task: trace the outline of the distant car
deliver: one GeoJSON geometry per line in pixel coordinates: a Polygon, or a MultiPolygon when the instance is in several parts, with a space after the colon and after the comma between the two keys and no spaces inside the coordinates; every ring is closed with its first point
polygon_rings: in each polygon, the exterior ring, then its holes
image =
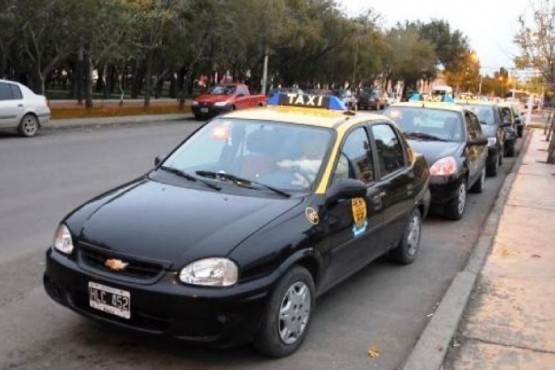
{"type": "Polygon", "coordinates": [[[305,90],[304,92],[302,89],[295,87],[283,87],[279,88],[275,88],[269,91],[268,92],[268,96],[270,96],[276,94],[284,93],[301,94],[305,94],[305,90]]]}
{"type": "Polygon", "coordinates": [[[392,92],[391,93],[387,93],[386,104],[389,106],[396,103],[397,101],[397,94],[392,92]]]}
{"type": "MultiPolygon", "coordinates": [[[[300,95],[278,95],[268,101],[269,107],[232,112],[211,120],[184,141],[145,175],[94,198],[65,217],[57,229],[54,240],[46,255],[46,269],[43,279],[45,290],[53,300],[89,318],[139,332],[223,346],[252,342],[258,351],[272,357],[283,357],[294,353],[303,342],[313,320],[316,298],[385,253],[398,264],[411,264],[419,255],[422,224],[430,203],[428,166],[423,156],[414,152],[393,122],[383,116],[346,112],[342,103],[336,97],[300,95]]],[[[349,320],[349,316],[339,315],[335,320],[349,320]]]]}
{"type": "Polygon", "coordinates": [[[370,109],[379,110],[383,108],[387,105],[387,99],[382,90],[373,88],[371,89],[364,89],[358,97],[358,108],[361,110],[368,110],[370,109]]]}
{"type": "Polygon", "coordinates": [[[333,91],[332,95],[337,97],[344,103],[347,108],[352,109],[352,110],[357,109],[357,100],[351,91],[347,89],[341,89],[333,91]]]}
{"type": "Polygon", "coordinates": [[[488,141],[482,131],[481,126],[476,115],[467,109],[452,103],[419,102],[395,103],[384,111],[384,115],[395,121],[415,151],[424,155],[430,167],[430,187],[432,205],[443,205],[445,217],[454,220],[462,219],[466,207],[467,199],[467,190],[478,193],[482,192],[486,174],[486,161],[488,152],[486,148],[488,141]]]}
{"type": "Polygon", "coordinates": [[[195,119],[210,118],[222,113],[235,110],[266,105],[266,96],[261,94],[259,95],[251,95],[248,87],[243,84],[226,84],[224,85],[216,85],[212,87],[204,94],[195,99],[192,104],[192,111],[195,119]]]}
{"type": "Polygon", "coordinates": [[[30,137],[36,135],[40,128],[44,127],[49,122],[51,113],[47,100],[44,96],[36,94],[24,85],[17,82],[5,80],[0,80],[0,129],[16,129],[21,136],[30,137]]]}
{"type": "Polygon", "coordinates": [[[498,169],[503,163],[503,158],[505,151],[505,128],[510,126],[511,123],[503,122],[498,105],[496,103],[488,102],[475,102],[457,101],[458,104],[461,104],[466,107],[477,115],[484,133],[488,140],[488,159],[486,169],[487,176],[497,177],[498,169]]]}

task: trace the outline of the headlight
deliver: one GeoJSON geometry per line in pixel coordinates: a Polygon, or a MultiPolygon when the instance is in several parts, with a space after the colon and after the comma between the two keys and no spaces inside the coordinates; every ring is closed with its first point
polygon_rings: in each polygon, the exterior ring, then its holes
{"type": "Polygon", "coordinates": [[[496,145],[497,141],[497,138],[495,137],[489,137],[488,140],[488,146],[492,146],[496,145]]]}
{"type": "Polygon", "coordinates": [[[193,101],[192,104],[192,106],[198,106],[199,104],[199,102],[197,101],[193,101]]]}
{"type": "Polygon", "coordinates": [[[457,164],[455,158],[450,156],[440,159],[433,164],[430,168],[430,176],[441,176],[452,175],[457,172],[457,164]]]}
{"type": "Polygon", "coordinates": [[[186,266],[180,271],[179,278],[183,283],[195,285],[224,287],[233,285],[237,282],[238,276],[238,269],[236,264],[232,261],[226,258],[207,258],[193,262],[186,266]]]}
{"type": "Polygon", "coordinates": [[[213,105],[217,107],[222,107],[227,105],[229,103],[225,101],[221,102],[217,102],[213,105]]]}
{"type": "Polygon", "coordinates": [[[64,224],[60,224],[55,233],[53,245],[59,251],[65,254],[71,254],[74,248],[71,235],[68,229],[64,224]]]}

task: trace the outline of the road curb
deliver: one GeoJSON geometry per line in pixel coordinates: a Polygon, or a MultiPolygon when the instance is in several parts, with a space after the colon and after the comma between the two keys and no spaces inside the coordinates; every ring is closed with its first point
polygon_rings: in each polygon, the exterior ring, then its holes
{"type": "Polygon", "coordinates": [[[190,113],[185,113],[181,114],[156,115],[148,116],[150,115],[130,116],[106,117],[75,119],[62,119],[50,121],[48,125],[43,128],[46,130],[56,130],[74,128],[80,128],[110,126],[132,124],[147,124],[189,119],[194,116],[190,113]]]}
{"type": "Polygon", "coordinates": [[[514,163],[501,188],[487,218],[463,270],[457,273],[440,302],[433,316],[427,324],[416,344],[409,355],[402,369],[407,370],[438,370],[442,368],[447,351],[456,332],[461,318],[465,310],[472,291],[495,239],[497,228],[508,196],[529,145],[533,132],[529,131],[524,142],[518,158],[514,163]]]}

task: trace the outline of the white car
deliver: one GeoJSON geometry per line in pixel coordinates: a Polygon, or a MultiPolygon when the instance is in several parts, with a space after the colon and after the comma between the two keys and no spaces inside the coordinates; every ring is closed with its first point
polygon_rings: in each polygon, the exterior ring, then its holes
{"type": "Polygon", "coordinates": [[[51,113],[45,97],[41,95],[37,95],[24,85],[16,82],[5,80],[0,80],[0,129],[17,129],[20,135],[26,137],[34,136],[38,130],[49,122],[51,113]]]}

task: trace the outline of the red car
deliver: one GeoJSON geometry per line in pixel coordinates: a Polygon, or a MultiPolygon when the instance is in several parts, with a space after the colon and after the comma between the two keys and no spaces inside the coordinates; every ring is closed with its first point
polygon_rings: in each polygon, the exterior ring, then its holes
{"type": "Polygon", "coordinates": [[[192,109],[195,119],[210,118],[222,113],[234,110],[266,105],[266,95],[251,95],[248,87],[243,84],[226,84],[224,85],[216,85],[210,88],[207,93],[200,96],[193,101],[192,109]]]}

